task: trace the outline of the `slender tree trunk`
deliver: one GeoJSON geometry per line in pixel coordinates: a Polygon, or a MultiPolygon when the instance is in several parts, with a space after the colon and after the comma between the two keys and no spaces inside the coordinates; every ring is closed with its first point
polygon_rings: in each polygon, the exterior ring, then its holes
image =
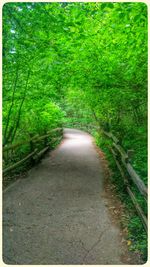
{"type": "Polygon", "coordinates": [[[30,73],[30,70],[28,70],[28,73],[26,83],[23,97],[19,108],[17,122],[16,121],[16,126],[14,127],[14,131],[13,131],[11,139],[11,143],[12,143],[16,135],[16,133],[18,129],[20,121],[22,107],[25,99],[26,98],[26,94],[28,86],[29,77],[30,73]]]}
{"type": "Polygon", "coordinates": [[[14,105],[15,95],[16,90],[17,86],[18,76],[19,66],[17,66],[16,73],[16,75],[14,83],[12,98],[11,106],[10,106],[7,118],[7,121],[4,133],[4,144],[2,145],[6,145],[9,139],[11,132],[12,129],[10,129],[8,135],[7,134],[10,120],[12,109],[14,105]]]}

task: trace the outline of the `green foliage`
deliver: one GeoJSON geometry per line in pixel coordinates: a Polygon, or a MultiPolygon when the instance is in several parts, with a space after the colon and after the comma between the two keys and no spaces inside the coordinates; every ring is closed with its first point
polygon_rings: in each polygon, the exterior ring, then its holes
{"type": "MultiPolygon", "coordinates": [[[[3,8],[3,146],[27,139],[30,135],[43,134],[48,130],[61,126],[68,127],[74,127],[88,131],[94,135],[97,141],[107,155],[114,173],[112,181],[116,184],[123,201],[126,199],[126,193],[107,148],[109,142],[100,137],[97,129],[100,127],[115,134],[119,139],[125,149],[134,149],[133,166],[147,185],[147,64],[147,56],[148,52],[147,45],[147,6],[141,2],[122,2],[110,3],[90,2],[36,3],[32,2],[26,3],[18,2],[14,3],[6,3],[3,8]]],[[[27,153],[29,148],[25,146],[17,151],[17,157],[21,158],[22,154],[27,153]]],[[[139,245],[142,236],[137,241],[136,246],[144,252],[145,240],[139,245]]],[[[8,157],[12,162],[15,158],[13,154],[8,157]]],[[[137,195],[140,202],[143,200],[137,195]]],[[[147,211],[143,203],[142,207],[147,211]]]]}
{"type": "Polygon", "coordinates": [[[29,113],[27,118],[26,116],[27,123],[29,126],[28,131],[33,133],[38,133],[42,134],[48,131],[48,130],[62,126],[63,115],[64,115],[62,111],[59,107],[59,106],[52,102],[50,102],[44,105],[44,103],[39,103],[39,105],[30,110],[30,115],[29,113]]]}
{"type": "Polygon", "coordinates": [[[140,217],[134,216],[133,215],[130,219],[128,226],[129,233],[128,236],[131,241],[132,241],[131,244],[130,249],[131,251],[135,251],[140,252],[145,263],[147,260],[147,244],[148,240],[147,239],[147,235],[143,229],[143,227],[139,218],[140,217]]]}

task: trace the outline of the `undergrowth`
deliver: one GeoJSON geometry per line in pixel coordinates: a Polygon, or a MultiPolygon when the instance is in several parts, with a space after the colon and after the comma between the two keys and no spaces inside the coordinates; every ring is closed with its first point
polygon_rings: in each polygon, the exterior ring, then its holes
{"type": "MultiPolygon", "coordinates": [[[[112,174],[110,177],[110,181],[115,187],[116,194],[125,205],[126,211],[128,216],[128,220],[126,221],[125,222],[123,218],[121,223],[123,228],[127,227],[128,231],[127,232],[127,236],[128,242],[127,242],[129,250],[138,253],[143,261],[146,262],[147,260],[147,234],[141,221],[141,220],[137,214],[132,202],[126,190],[124,185],[123,180],[118,169],[117,170],[116,164],[111,153],[109,149],[110,144],[111,146],[111,141],[107,139],[95,132],[94,135],[96,142],[97,146],[100,147],[105,154],[109,164],[109,168],[111,169],[112,174]]],[[[147,208],[146,203],[138,191],[132,183],[131,184],[131,188],[135,195],[138,202],[143,210],[146,215],[147,213],[147,208]]],[[[135,155],[135,163],[138,159],[140,163],[141,162],[139,158],[140,157],[139,153],[138,155],[135,155]]]]}

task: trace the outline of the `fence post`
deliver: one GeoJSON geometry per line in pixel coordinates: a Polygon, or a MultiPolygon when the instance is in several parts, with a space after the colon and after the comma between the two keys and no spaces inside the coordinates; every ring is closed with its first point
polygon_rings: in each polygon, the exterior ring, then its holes
{"type": "MultiPolygon", "coordinates": [[[[47,146],[48,144],[48,139],[47,135],[44,139],[44,145],[47,146]]],[[[47,133],[47,131],[44,131],[45,136],[47,133]]]]}
{"type": "Polygon", "coordinates": [[[132,160],[134,156],[134,150],[132,149],[128,150],[127,151],[127,156],[128,154],[129,161],[133,161],[132,160]]]}
{"type": "MultiPolygon", "coordinates": [[[[29,143],[30,145],[30,152],[32,153],[34,150],[34,141],[33,143],[32,138],[29,143]]],[[[35,161],[33,155],[31,158],[31,164],[34,165],[35,161]]],[[[34,137],[33,136],[33,134],[30,134],[30,138],[34,137]]]]}

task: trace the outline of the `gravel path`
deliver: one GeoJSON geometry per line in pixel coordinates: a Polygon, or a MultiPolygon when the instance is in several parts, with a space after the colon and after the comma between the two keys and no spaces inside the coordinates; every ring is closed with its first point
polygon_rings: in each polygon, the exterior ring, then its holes
{"type": "Polygon", "coordinates": [[[91,137],[87,134],[81,131],[72,129],[66,129],[63,142],[58,148],[44,158],[41,163],[29,171],[27,178],[17,181],[5,191],[3,198],[3,259],[6,264],[32,264],[36,265],[41,264],[80,264],[124,264],[121,259],[121,255],[125,252],[120,240],[120,231],[116,226],[112,224],[108,209],[102,196],[103,188],[103,176],[100,159],[92,143],[91,137]]]}

